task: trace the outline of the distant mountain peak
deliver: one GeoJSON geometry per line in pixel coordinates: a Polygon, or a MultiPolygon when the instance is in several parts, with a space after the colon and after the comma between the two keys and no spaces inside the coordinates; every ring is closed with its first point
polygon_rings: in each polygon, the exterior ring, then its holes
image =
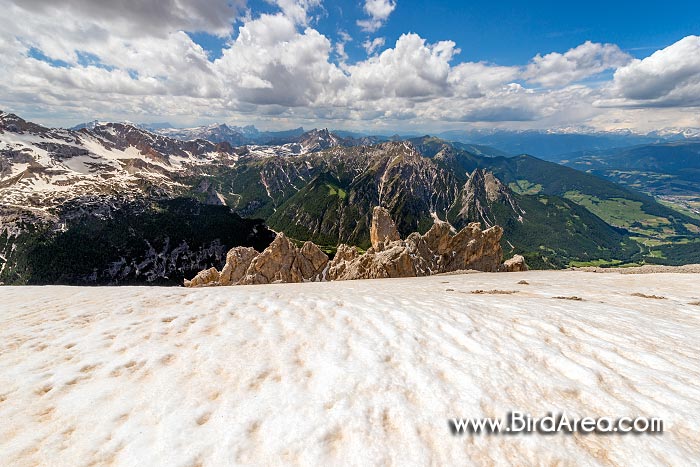
{"type": "Polygon", "coordinates": [[[7,131],[11,133],[24,134],[22,133],[45,134],[52,131],[51,129],[32,122],[27,121],[13,113],[0,112],[0,132],[7,131]]]}
{"type": "Polygon", "coordinates": [[[327,129],[313,129],[299,136],[297,143],[302,146],[302,152],[315,152],[333,147],[345,145],[343,139],[332,133],[327,129]]]}

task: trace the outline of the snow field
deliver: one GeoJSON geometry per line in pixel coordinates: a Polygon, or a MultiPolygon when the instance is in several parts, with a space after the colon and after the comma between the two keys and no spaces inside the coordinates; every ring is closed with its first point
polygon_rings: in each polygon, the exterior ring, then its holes
{"type": "Polygon", "coordinates": [[[620,275],[565,271],[531,273],[474,274],[405,279],[191,289],[155,288],[0,287],[0,457],[3,465],[281,465],[690,465],[700,463],[700,308],[696,274],[620,275]],[[447,419],[454,417],[502,417],[514,409],[542,417],[552,410],[572,416],[651,416],[663,418],[666,432],[661,435],[451,435],[447,419]]]}

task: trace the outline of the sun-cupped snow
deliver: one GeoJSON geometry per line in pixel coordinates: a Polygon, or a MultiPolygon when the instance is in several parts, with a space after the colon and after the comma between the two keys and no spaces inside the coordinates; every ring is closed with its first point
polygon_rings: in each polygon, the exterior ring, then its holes
{"type": "Polygon", "coordinates": [[[3,465],[208,465],[692,465],[700,459],[700,359],[697,346],[700,321],[700,295],[695,274],[621,275],[567,271],[522,273],[457,275],[333,283],[287,284],[208,289],[142,288],[0,287],[0,453],[3,465]],[[456,417],[503,417],[514,409],[536,417],[561,412],[573,417],[657,417],[663,420],[665,433],[658,435],[576,434],[452,435],[447,420],[456,417]]]}

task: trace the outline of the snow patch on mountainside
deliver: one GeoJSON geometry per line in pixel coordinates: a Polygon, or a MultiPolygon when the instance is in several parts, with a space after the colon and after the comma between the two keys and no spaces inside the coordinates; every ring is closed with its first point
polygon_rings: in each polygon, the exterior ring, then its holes
{"type": "MultiPolygon", "coordinates": [[[[50,129],[25,121],[17,116],[0,112],[0,196],[4,205],[37,207],[41,209],[55,206],[69,199],[98,194],[114,194],[137,197],[144,194],[145,187],[155,187],[162,192],[173,193],[185,188],[178,181],[183,175],[197,174],[220,165],[232,167],[242,158],[292,157],[350,143],[325,130],[316,130],[300,135],[295,142],[277,145],[253,145],[235,149],[227,142],[211,142],[212,136],[207,134],[207,139],[176,139],[165,135],[171,134],[164,130],[154,133],[127,123],[107,123],[93,122],[81,126],[81,130],[50,129]]],[[[211,126],[201,131],[224,130],[224,126],[211,126]]],[[[198,136],[197,131],[189,136],[198,136]]]]}
{"type": "Polygon", "coordinates": [[[67,199],[98,194],[141,195],[145,183],[166,191],[178,190],[183,186],[176,180],[177,176],[199,166],[223,163],[231,166],[239,159],[236,154],[218,151],[216,145],[205,141],[182,142],[165,138],[128,125],[120,124],[94,124],[87,130],[76,131],[44,128],[6,114],[0,122],[0,195],[4,205],[44,207],[52,207],[67,199]]]}
{"type": "Polygon", "coordinates": [[[0,457],[4,465],[79,465],[91,463],[125,465],[428,465],[690,465],[700,460],[700,361],[697,349],[700,309],[696,275],[670,274],[628,275],[560,271],[453,276],[207,289],[23,287],[0,287],[0,457]],[[539,416],[558,410],[573,416],[654,416],[665,420],[664,435],[452,435],[447,425],[450,417],[501,417],[513,409],[539,416]]]}

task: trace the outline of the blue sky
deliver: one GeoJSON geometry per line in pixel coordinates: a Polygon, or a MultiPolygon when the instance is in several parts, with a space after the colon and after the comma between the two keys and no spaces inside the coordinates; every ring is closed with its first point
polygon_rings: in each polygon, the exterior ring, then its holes
{"type": "Polygon", "coordinates": [[[0,0],[0,7],[10,19],[0,31],[0,69],[7,78],[0,85],[0,109],[12,111],[45,123],[68,125],[86,120],[172,121],[179,126],[221,122],[257,125],[264,128],[328,126],[334,128],[427,131],[473,127],[537,128],[597,130],[628,129],[641,132],[668,127],[700,127],[700,1],[635,2],[621,1],[555,2],[483,2],[392,0],[173,0],[169,2],[135,2],[128,0],[0,0]]]}
{"type": "MultiPolygon", "coordinates": [[[[366,16],[361,1],[343,0],[325,4],[313,13],[319,18],[313,21],[313,26],[328,37],[339,39],[337,31],[345,31],[358,39],[348,45],[347,50],[352,60],[362,60],[367,56],[361,44],[363,38],[383,36],[388,43],[395,42],[402,33],[414,32],[430,41],[453,40],[461,50],[460,60],[485,61],[506,65],[516,65],[525,62],[538,53],[564,52],[586,41],[618,44],[621,49],[638,58],[646,57],[650,52],[669,46],[682,37],[700,33],[700,1],[657,2],[611,1],[563,2],[541,1],[524,1],[475,2],[435,0],[431,1],[404,0],[396,2],[396,7],[383,27],[373,35],[363,32],[356,22],[366,16]]],[[[228,39],[200,32],[191,34],[194,40],[218,58],[228,39]]],[[[265,1],[248,1],[248,7],[256,13],[275,12],[275,6],[265,1]]]]}
{"type": "Polygon", "coordinates": [[[413,1],[399,3],[386,28],[387,35],[398,35],[407,24],[429,40],[453,39],[462,50],[461,58],[465,60],[484,60],[506,65],[521,64],[538,53],[563,52],[586,41],[612,43],[638,57],[645,57],[651,49],[656,50],[672,44],[680,38],[700,32],[700,2],[687,1],[673,2],[615,1],[555,2],[531,1],[467,2],[438,0],[434,2],[413,1]]]}

